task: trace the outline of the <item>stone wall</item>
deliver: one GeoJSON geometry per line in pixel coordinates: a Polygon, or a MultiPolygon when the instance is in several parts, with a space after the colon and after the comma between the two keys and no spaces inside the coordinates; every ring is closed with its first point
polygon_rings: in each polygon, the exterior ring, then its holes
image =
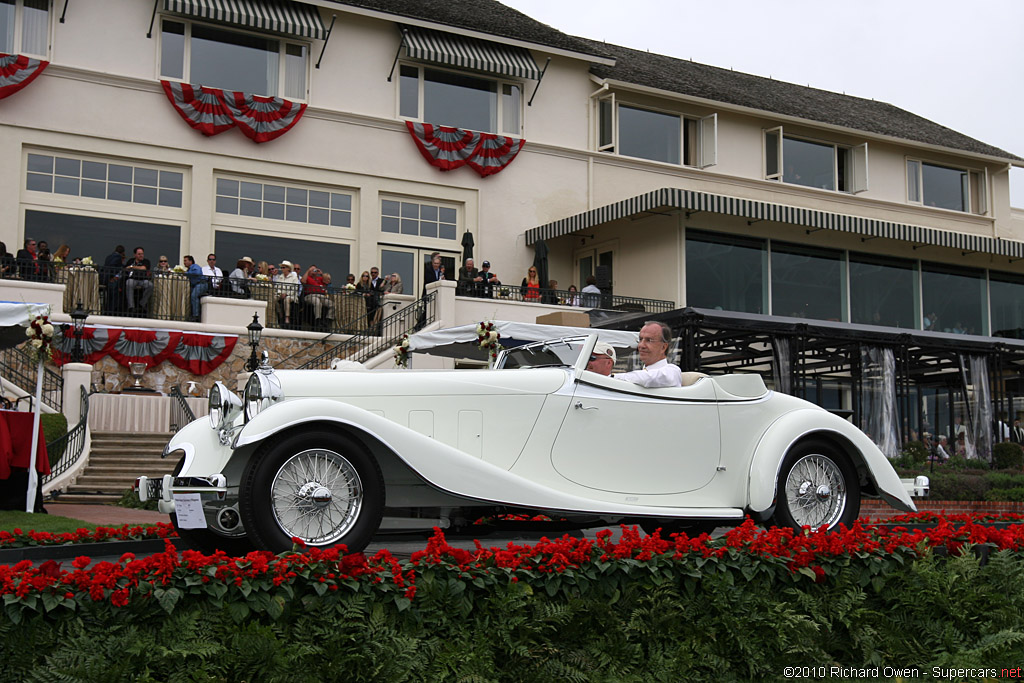
{"type": "MultiPolygon", "coordinates": [[[[966,501],[950,501],[923,499],[913,499],[919,512],[928,512],[954,514],[992,514],[1013,513],[1020,514],[1024,513],[1024,502],[966,501]]],[[[879,499],[862,499],[859,519],[863,521],[869,520],[883,520],[903,514],[879,499]]]]}

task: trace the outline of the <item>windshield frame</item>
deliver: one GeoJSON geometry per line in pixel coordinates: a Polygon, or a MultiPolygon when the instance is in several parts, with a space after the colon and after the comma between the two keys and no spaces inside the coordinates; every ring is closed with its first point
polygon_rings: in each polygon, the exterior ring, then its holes
{"type": "Polygon", "coordinates": [[[502,349],[494,364],[494,369],[531,369],[535,367],[560,367],[574,370],[578,373],[581,369],[585,369],[590,353],[597,339],[597,334],[592,334],[585,336],[576,335],[533,342],[510,348],[502,349]],[[571,346],[578,344],[580,351],[572,363],[564,362],[555,365],[547,363],[542,365],[532,366],[524,366],[509,368],[505,366],[511,355],[532,349],[544,349],[552,345],[560,345],[571,346]]]}

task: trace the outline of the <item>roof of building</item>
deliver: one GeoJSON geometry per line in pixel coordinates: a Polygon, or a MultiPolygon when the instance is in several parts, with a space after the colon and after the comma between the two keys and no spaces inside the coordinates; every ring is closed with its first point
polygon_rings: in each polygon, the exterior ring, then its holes
{"type": "Polygon", "coordinates": [[[607,57],[606,53],[599,48],[600,44],[586,41],[564,33],[494,0],[334,0],[339,4],[362,8],[488,34],[594,56],[607,57]]]}
{"type": "Polygon", "coordinates": [[[615,66],[595,65],[590,70],[598,77],[626,82],[690,96],[922,143],[1017,161],[1024,159],[999,148],[987,144],[885,102],[851,96],[643,51],[587,40],[595,50],[615,58],[615,66]]]}

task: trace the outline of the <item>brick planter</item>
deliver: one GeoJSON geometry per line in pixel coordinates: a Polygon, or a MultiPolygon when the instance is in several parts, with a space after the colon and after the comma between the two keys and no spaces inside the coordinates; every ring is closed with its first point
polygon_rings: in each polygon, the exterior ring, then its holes
{"type": "MultiPolygon", "coordinates": [[[[992,514],[1013,513],[1024,514],[1024,502],[957,501],[950,501],[923,499],[913,499],[919,512],[927,512],[957,514],[992,514]]],[[[859,520],[882,520],[903,514],[879,499],[862,499],[859,520]]]]}

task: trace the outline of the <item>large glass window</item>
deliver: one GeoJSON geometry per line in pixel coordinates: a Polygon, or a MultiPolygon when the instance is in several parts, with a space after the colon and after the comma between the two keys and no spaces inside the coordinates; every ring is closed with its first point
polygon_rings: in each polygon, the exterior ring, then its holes
{"type": "Polygon", "coordinates": [[[392,200],[384,199],[381,205],[381,232],[448,240],[455,240],[457,236],[457,210],[453,207],[403,200],[392,200]]]}
{"type": "Polygon", "coordinates": [[[45,58],[48,53],[49,15],[49,0],[0,0],[0,52],[10,54],[22,54],[45,58]]]}
{"type": "Polygon", "coordinates": [[[215,237],[215,249],[220,267],[230,270],[237,261],[244,256],[249,256],[256,262],[280,263],[284,259],[298,265],[301,271],[297,275],[302,276],[310,265],[316,265],[326,273],[332,275],[332,285],[344,285],[346,276],[350,270],[350,246],[346,244],[332,243],[316,240],[265,236],[265,235],[217,230],[215,237]]]}
{"type": "Polygon", "coordinates": [[[926,206],[980,214],[987,214],[987,192],[985,174],[981,171],[974,171],[924,162],[917,160],[907,160],[908,202],[921,203],[926,206]]]}
{"type": "Polygon", "coordinates": [[[774,315],[839,321],[843,319],[844,301],[844,275],[843,260],[840,252],[779,243],[772,243],[771,276],[772,311],[774,315]]]}
{"type": "Polygon", "coordinates": [[[161,62],[161,75],[167,78],[183,80],[193,84],[268,96],[281,96],[297,99],[306,99],[307,45],[289,43],[273,38],[190,22],[164,19],[162,23],[161,62]]]}
{"type": "Polygon", "coordinates": [[[153,263],[158,255],[167,255],[172,264],[180,263],[180,226],[136,221],[27,210],[25,216],[25,235],[47,240],[52,250],[62,243],[71,246],[71,258],[92,257],[95,264],[102,265],[106,257],[113,252],[116,245],[122,244],[129,253],[137,246],[142,246],[153,263]]]}
{"type": "Polygon", "coordinates": [[[400,69],[399,90],[399,113],[402,117],[422,120],[429,123],[457,127],[476,131],[521,135],[521,85],[456,72],[404,64],[400,69]]]}
{"type": "Polygon", "coordinates": [[[856,254],[851,254],[849,259],[850,281],[851,322],[856,323],[913,329],[917,328],[915,311],[916,269],[914,262],[856,254]]]}
{"type": "Polygon", "coordinates": [[[686,293],[688,306],[753,313],[763,313],[767,311],[764,281],[767,253],[764,241],[758,239],[707,233],[687,229],[686,250],[686,293]]]}
{"type": "Polygon", "coordinates": [[[251,217],[347,228],[352,226],[352,194],[315,188],[218,177],[216,184],[216,211],[220,213],[251,217]]]}
{"type": "Polygon", "coordinates": [[[783,182],[831,190],[835,190],[837,186],[836,178],[837,172],[836,164],[837,150],[836,146],[788,137],[783,138],[783,156],[785,164],[783,182]]]}
{"type": "Polygon", "coordinates": [[[1024,339],[1024,277],[1003,273],[990,272],[989,281],[990,302],[992,319],[991,326],[991,335],[996,336],[1024,339]]]}
{"type": "Polygon", "coordinates": [[[715,164],[717,152],[717,116],[712,115],[700,119],[616,102],[614,95],[599,100],[597,107],[598,124],[597,133],[598,150],[633,157],[668,163],[703,167],[715,164]]]}
{"type": "Polygon", "coordinates": [[[183,173],[130,164],[112,163],[66,156],[29,153],[27,161],[26,189],[34,191],[178,208],[182,207],[183,195],[183,173]]]}
{"type": "Polygon", "coordinates": [[[923,315],[922,328],[926,330],[960,334],[985,334],[984,318],[987,308],[984,272],[932,264],[922,264],[922,293],[923,315]]]}

